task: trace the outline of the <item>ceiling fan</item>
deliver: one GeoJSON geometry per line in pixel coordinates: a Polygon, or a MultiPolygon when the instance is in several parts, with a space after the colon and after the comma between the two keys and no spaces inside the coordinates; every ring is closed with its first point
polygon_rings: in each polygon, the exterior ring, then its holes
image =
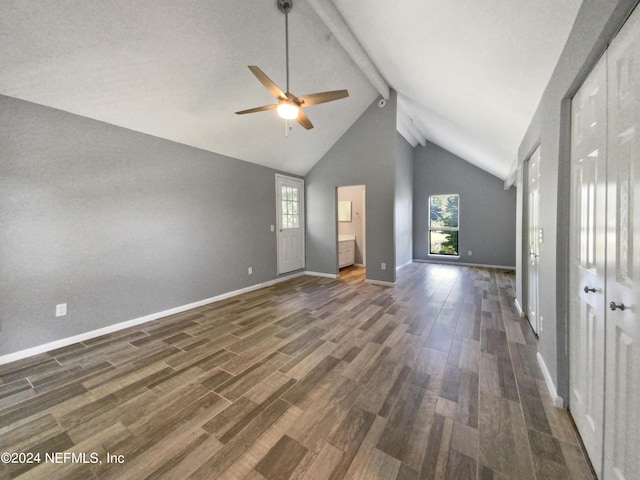
{"type": "Polygon", "coordinates": [[[235,112],[237,115],[252,113],[269,110],[277,110],[279,116],[288,120],[295,120],[307,130],[313,128],[313,125],[307,116],[302,110],[302,108],[341,99],[349,96],[348,90],[338,90],[309,94],[298,97],[292,94],[289,90],[289,53],[288,30],[288,14],[292,8],[293,0],[277,0],[277,6],[285,15],[286,64],[286,92],[283,92],[258,66],[247,66],[256,77],[278,101],[277,103],[235,112]]]}

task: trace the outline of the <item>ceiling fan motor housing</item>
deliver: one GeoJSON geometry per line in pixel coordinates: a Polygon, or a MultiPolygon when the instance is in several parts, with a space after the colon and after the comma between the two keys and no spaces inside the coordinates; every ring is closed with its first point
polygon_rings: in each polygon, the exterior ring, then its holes
{"type": "Polygon", "coordinates": [[[291,11],[293,4],[293,0],[277,0],[277,4],[279,9],[285,14],[291,11]]]}

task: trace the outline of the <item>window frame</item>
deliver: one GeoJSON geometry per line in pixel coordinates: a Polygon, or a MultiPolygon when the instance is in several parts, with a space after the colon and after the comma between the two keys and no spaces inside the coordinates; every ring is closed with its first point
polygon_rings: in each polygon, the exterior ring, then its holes
{"type": "Polygon", "coordinates": [[[428,212],[427,218],[428,222],[427,229],[427,255],[431,257],[451,258],[456,259],[460,258],[459,231],[460,233],[460,194],[444,193],[442,194],[437,194],[429,195],[427,208],[428,212]],[[434,197],[450,197],[453,196],[457,197],[457,227],[431,226],[431,199],[434,197]],[[458,233],[457,242],[457,254],[431,253],[431,231],[454,231],[458,233]]]}

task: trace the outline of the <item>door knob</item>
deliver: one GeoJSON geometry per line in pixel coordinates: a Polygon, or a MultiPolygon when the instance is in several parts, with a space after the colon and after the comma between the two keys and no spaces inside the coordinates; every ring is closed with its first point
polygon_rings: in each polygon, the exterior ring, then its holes
{"type": "Polygon", "coordinates": [[[625,310],[625,305],[621,303],[619,305],[612,301],[613,302],[610,302],[609,306],[612,311],[614,311],[617,309],[621,310],[625,310]]]}
{"type": "Polygon", "coordinates": [[[585,293],[594,292],[596,292],[596,289],[594,288],[589,288],[588,286],[584,286],[584,289],[583,289],[585,293]]]}

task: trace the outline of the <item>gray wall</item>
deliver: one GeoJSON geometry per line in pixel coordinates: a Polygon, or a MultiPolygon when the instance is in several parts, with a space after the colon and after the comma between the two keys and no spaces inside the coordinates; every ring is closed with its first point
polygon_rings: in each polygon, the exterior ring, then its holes
{"type": "Polygon", "coordinates": [[[413,242],[415,259],[514,267],[516,235],[515,229],[516,213],[516,189],[504,190],[504,183],[496,177],[478,168],[449,152],[427,141],[426,147],[415,147],[414,176],[414,232],[413,242]],[[460,200],[459,259],[428,256],[428,196],[436,194],[459,194],[460,200]],[[472,257],[467,254],[468,250],[472,250],[472,257]]]}
{"type": "Polygon", "coordinates": [[[395,222],[395,252],[396,266],[401,266],[412,261],[413,255],[413,212],[412,208],[413,200],[413,161],[414,151],[412,146],[396,131],[396,187],[395,210],[394,214],[395,222]]]}
{"type": "Polygon", "coordinates": [[[338,188],[338,201],[350,201],[352,204],[352,216],[350,222],[342,221],[338,221],[338,234],[344,234],[355,235],[355,264],[360,265],[364,265],[363,256],[363,250],[365,239],[364,224],[363,195],[365,188],[364,186],[342,186],[338,188]]]}
{"type": "Polygon", "coordinates": [[[5,96],[0,96],[0,281],[1,314],[0,354],[5,354],[169,309],[276,278],[276,239],[269,226],[275,223],[275,179],[273,170],[5,96]],[[68,316],[55,318],[55,304],[68,302],[68,316]],[[247,274],[247,266],[253,266],[253,276],[247,274]]]}
{"type": "MultiPolygon", "coordinates": [[[[540,247],[539,292],[540,315],[544,318],[544,329],[540,336],[539,349],[560,396],[566,401],[568,397],[567,315],[568,283],[568,272],[570,167],[570,100],[604,51],[608,43],[638,0],[585,1],[582,5],[564,50],[518,151],[518,161],[521,165],[533,152],[539,143],[541,150],[540,208],[541,212],[540,227],[544,229],[545,241],[540,247]]],[[[519,303],[526,309],[522,292],[527,290],[526,271],[523,275],[522,289],[518,293],[519,303]]],[[[517,240],[522,243],[522,232],[517,240]]],[[[527,266],[523,258],[522,265],[527,266]]]]}
{"type": "Polygon", "coordinates": [[[337,250],[336,221],[337,216],[336,187],[343,185],[366,185],[366,243],[367,279],[395,282],[394,222],[395,184],[395,148],[397,95],[393,90],[385,108],[379,108],[377,98],[373,103],[312,169],[305,177],[307,230],[306,235],[306,270],[329,274],[337,274],[337,250]],[[381,270],[381,262],[387,263],[387,270],[381,270]]]}

